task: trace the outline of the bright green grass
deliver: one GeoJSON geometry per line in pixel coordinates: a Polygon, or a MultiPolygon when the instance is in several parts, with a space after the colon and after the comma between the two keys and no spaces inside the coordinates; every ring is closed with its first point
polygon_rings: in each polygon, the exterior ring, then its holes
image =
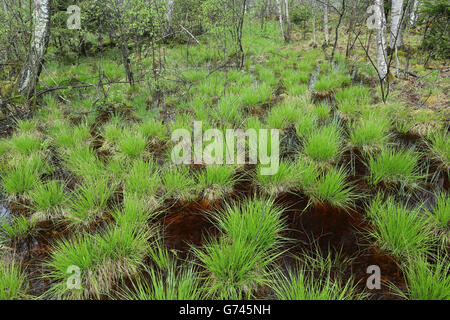
{"type": "Polygon", "coordinates": [[[144,228],[151,219],[157,216],[157,213],[154,206],[149,208],[148,202],[144,199],[137,196],[133,194],[124,196],[123,204],[123,208],[119,209],[112,213],[112,215],[118,226],[135,226],[137,230],[144,228]]]}
{"type": "Polygon", "coordinates": [[[73,148],[77,146],[77,145],[81,145],[89,139],[90,135],[90,130],[88,126],[83,124],[78,126],[71,127],[66,122],[61,122],[58,124],[51,128],[49,133],[53,138],[53,142],[57,147],[64,148],[73,148]]]}
{"type": "Polygon", "coordinates": [[[330,115],[331,110],[331,106],[325,103],[322,103],[315,106],[314,107],[311,111],[319,120],[324,121],[328,119],[330,115]]]}
{"type": "Polygon", "coordinates": [[[111,182],[107,176],[100,178],[90,178],[84,183],[80,185],[71,197],[71,201],[68,216],[69,221],[75,226],[87,226],[94,222],[98,218],[102,217],[108,201],[112,196],[116,190],[117,182],[111,182]]]}
{"type": "Polygon", "coordinates": [[[372,202],[368,209],[368,215],[374,229],[368,232],[376,241],[380,247],[397,257],[413,256],[427,252],[434,239],[433,234],[429,231],[428,224],[419,207],[412,208],[407,205],[395,202],[393,198],[389,197],[385,202],[381,194],[378,194],[372,202]]]}
{"type": "Polygon", "coordinates": [[[304,139],[312,134],[313,131],[317,129],[318,122],[318,118],[317,115],[311,112],[303,112],[301,116],[297,120],[295,124],[296,133],[299,138],[304,139]]]}
{"type": "Polygon", "coordinates": [[[93,178],[99,177],[104,175],[105,171],[105,167],[103,162],[98,159],[93,149],[88,146],[81,145],[69,150],[63,155],[63,159],[65,164],[67,168],[76,175],[86,180],[93,178]]]}
{"type": "Polygon", "coordinates": [[[36,130],[38,123],[36,119],[27,119],[25,120],[19,120],[16,122],[17,128],[21,131],[25,133],[30,133],[35,130],[36,130]]]}
{"type": "Polygon", "coordinates": [[[200,266],[205,269],[209,280],[205,285],[205,289],[211,298],[240,300],[245,297],[251,298],[258,285],[262,285],[268,282],[268,274],[267,267],[274,261],[274,255],[269,255],[260,248],[254,243],[250,244],[243,239],[239,238],[231,242],[225,238],[221,238],[204,244],[201,249],[195,247],[192,249],[199,262],[200,266]]]}
{"type": "Polygon", "coordinates": [[[215,113],[215,119],[221,122],[226,122],[236,124],[240,124],[243,120],[243,114],[241,108],[241,98],[237,95],[231,94],[227,94],[220,99],[216,108],[215,113]]]}
{"type": "Polygon", "coordinates": [[[341,110],[347,110],[353,107],[360,107],[366,105],[370,103],[372,99],[372,95],[369,88],[362,86],[349,86],[351,87],[344,88],[335,93],[335,97],[338,104],[341,110]]]}
{"type": "Polygon", "coordinates": [[[185,200],[187,199],[191,199],[196,196],[195,191],[197,187],[196,183],[193,177],[190,173],[188,167],[182,166],[184,167],[169,167],[164,170],[162,178],[162,182],[163,188],[165,192],[166,197],[172,198],[176,198],[185,200]]]}
{"type": "Polygon", "coordinates": [[[304,143],[305,144],[304,149],[305,154],[314,160],[322,164],[326,164],[331,162],[335,162],[339,159],[342,152],[343,140],[341,130],[338,125],[334,123],[321,128],[317,131],[313,131],[310,136],[307,137],[304,143]]]}
{"type": "Polygon", "coordinates": [[[0,261],[0,300],[21,300],[26,298],[26,293],[27,289],[26,278],[25,274],[20,268],[17,264],[0,261]]]}
{"type": "Polygon", "coordinates": [[[145,138],[149,140],[157,139],[157,140],[161,141],[165,141],[167,137],[167,130],[166,126],[162,123],[162,121],[154,119],[148,119],[143,122],[143,123],[139,125],[139,129],[138,129],[143,136],[145,138]]]}
{"type": "Polygon", "coordinates": [[[272,88],[267,83],[263,83],[256,86],[251,86],[245,87],[241,90],[241,94],[242,104],[245,106],[255,106],[260,104],[267,103],[271,100],[272,96],[272,88]]]}
{"type": "Polygon", "coordinates": [[[216,215],[217,226],[225,233],[221,239],[214,239],[205,244],[202,249],[193,247],[195,256],[200,260],[200,264],[209,275],[209,281],[207,285],[208,292],[212,297],[224,299],[240,299],[253,296],[253,291],[259,286],[268,282],[268,267],[280,253],[279,249],[282,240],[280,233],[284,228],[281,216],[282,211],[273,206],[273,201],[268,201],[261,199],[247,200],[245,204],[230,206],[221,214],[216,215]]]}
{"type": "Polygon", "coordinates": [[[447,257],[437,258],[432,265],[424,257],[417,257],[419,258],[412,259],[406,268],[405,272],[406,288],[406,293],[399,289],[395,292],[404,299],[413,300],[450,300],[450,262],[447,257]]]}
{"type": "Polygon", "coordinates": [[[31,154],[40,150],[42,146],[42,143],[40,139],[30,134],[16,134],[11,138],[10,142],[10,146],[13,151],[23,155],[27,156],[31,154]]]}
{"type": "Polygon", "coordinates": [[[146,148],[147,142],[143,134],[130,131],[126,130],[123,136],[119,138],[118,147],[122,154],[128,157],[132,158],[136,158],[142,155],[146,148]]]}
{"type": "Polygon", "coordinates": [[[30,190],[37,185],[40,180],[41,174],[48,172],[49,168],[47,164],[42,160],[38,154],[35,154],[30,157],[25,159],[21,159],[14,163],[13,162],[13,166],[1,174],[2,181],[2,185],[6,192],[11,195],[15,196],[20,195],[30,190]]]}
{"type": "Polygon", "coordinates": [[[405,186],[406,185],[412,186],[418,182],[421,178],[419,165],[420,155],[412,149],[406,150],[397,150],[389,148],[383,148],[380,153],[374,156],[370,154],[368,164],[370,174],[369,181],[371,184],[376,185],[382,182],[389,184],[392,183],[400,183],[405,186]]]}
{"type": "Polygon", "coordinates": [[[347,178],[347,174],[343,168],[338,169],[334,168],[331,168],[318,180],[311,190],[306,192],[314,203],[328,203],[335,207],[347,209],[352,206],[353,203],[357,196],[353,186],[346,182],[347,178]]]}
{"type": "Polygon", "coordinates": [[[102,133],[105,140],[107,142],[111,144],[116,143],[118,143],[120,139],[123,135],[123,129],[119,124],[114,122],[110,122],[110,123],[105,124],[103,128],[103,133],[102,133]]]}
{"type": "Polygon", "coordinates": [[[291,99],[284,102],[280,105],[272,108],[266,120],[269,127],[273,129],[284,129],[297,122],[301,117],[304,111],[299,105],[299,101],[296,99],[291,99]]]}
{"type": "Polygon", "coordinates": [[[66,195],[64,189],[65,188],[64,183],[60,181],[53,180],[43,184],[39,184],[32,190],[28,193],[28,197],[33,201],[32,208],[37,211],[44,213],[51,213],[52,211],[56,211],[61,208],[65,200],[66,195]]]}
{"type": "Polygon", "coordinates": [[[320,167],[314,162],[304,156],[300,155],[301,156],[297,159],[296,166],[300,176],[299,179],[299,187],[305,191],[312,190],[318,179],[321,173],[320,167]]]}
{"type": "Polygon", "coordinates": [[[436,132],[431,134],[429,138],[428,146],[434,158],[449,172],[450,170],[450,137],[448,133],[444,132],[436,132]]]}
{"type": "Polygon", "coordinates": [[[35,230],[36,222],[33,218],[28,218],[23,215],[15,217],[9,222],[0,220],[0,242],[8,242],[18,240],[23,240],[30,236],[33,232],[35,230]]]}
{"type": "Polygon", "coordinates": [[[318,91],[331,91],[339,88],[350,83],[351,81],[348,75],[338,72],[334,71],[336,72],[329,73],[326,75],[321,77],[315,84],[314,88],[318,91]]]}
{"type": "Polygon", "coordinates": [[[275,206],[273,200],[257,199],[246,200],[243,204],[227,205],[226,210],[215,216],[219,229],[223,231],[233,242],[239,239],[251,245],[255,245],[264,252],[270,252],[278,248],[281,240],[280,234],[284,229],[282,217],[283,210],[275,206]]]}
{"type": "Polygon", "coordinates": [[[386,146],[390,138],[389,132],[391,125],[390,121],[384,117],[377,117],[373,114],[370,114],[360,120],[355,122],[350,125],[350,142],[353,147],[361,149],[366,152],[370,153],[381,149],[386,146]]]}
{"type": "Polygon", "coordinates": [[[203,289],[201,286],[201,280],[197,271],[192,267],[184,267],[171,266],[166,272],[156,271],[152,269],[150,272],[150,281],[146,282],[139,280],[133,285],[133,289],[125,293],[124,297],[128,300],[200,300],[204,297],[203,289]]]}
{"type": "Polygon", "coordinates": [[[260,190],[266,194],[270,196],[275,196],[281,193],[286,192],[293,188],[294,188],[300,177],[300,173],[295,165],[296,164],[281,161],[279,165],[279,169],[277,173],[273,175],[262,175],[260,170],[257,169],[256,183],[260,190]]]}
{"type": "Polygon", "coordinates": [[[295,272],[291,270],[288,271],[288,275],[280,274],[274,278],[273,282],[271,285],[276,297],[281,300],[355,300],[359,298],[359,295],[356,288],[350,280],[345,283],[331,279],[329,275],[324,277],[319,278],[315,277],[313,273],[301,269],[295,272]]]}
{"type": "Polygon", "coordinates": [[[153,161],[145,161],[141,159],[136,159],[132,164],[131,168],[128,173],[125,177],[124,181],[125,191],[128,194],[134,194],[140,197],[153,196],[157,193],[160,183],[159,171],[153,161]]]}
{"type": "Polygon", "coordinates": [[[440,229],[444,230],[448,230],[450,226],[450,195],[445,192],[441,192],[436,195],[436,199],[435,203],[430,211],[426,211],[432,223],[440,229]]]}
{"type": "Polygon", "coordinates": [[[207,166],[205,170],[195,174],[198,184],[198,188],[203,191],[204,197],[212,201],[221,198],[225,195],[231,192],[236,181],[235,176],[235,168],[231,166],[221,165],[213,165],[211,166],[207,166]]]}
{"type": "Polygon", "coordinates": [[[46,277],[52,279],[52,286],[46,294],[57,299],[99,299],[112,293],[115,284],[119,283],[127,277],[137,276],[140,268],[144,266],[144,259],[146,255],[150,233],[144,232],[140,229],[136,229],[134,225],[127,225],[123,226],[112,226],[96,235],[80,234],[69,240],[65,239],[57,242],[52,250],[47,265],[50,270],[46,277]],[[80,272],[80,288],[72,289],[66,285],[74,274],[74,266],[78,267],[80,272]]]}

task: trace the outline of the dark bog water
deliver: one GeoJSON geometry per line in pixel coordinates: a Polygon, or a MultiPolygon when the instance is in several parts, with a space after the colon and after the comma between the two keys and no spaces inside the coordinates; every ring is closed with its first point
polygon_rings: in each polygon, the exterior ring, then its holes
{"type": "MultiPolygon", "coordinates": [[[[347,279],[351,276],[358,282],[361,290],[365,290],[368,277],[367,268],[372,265],[377,265],[381,268],[382,289],[369,291],[374,299],[391,299],[396,298],[389,294],[387,283],[391,282],[400,287],[405,287],[402,273],[394,259],[371,244],[365,233],[370,227],[364,219],[364,213],[356,210],[345,211],[328,205],[312,205],[307,208],[307,200],[304,195],[282,195],[276,202],[287,209],[284,215],[288,228],[286,236],[294,241],[290,243],[288,252],[296,256],[306,253],[313,255],[318,247],[323,256],[333,255],[339,251],[343,257],[350,258],[345,272],[347,279]]],[[[295,268],[294,262],[290,257],[285,257],[285,263],[295,268]]]]}
{"type": "Polygon", "coordinates": [[[214,236],[218,234],[218,231],[210,220],[208,214],[213,208],[211,203],[204,201],[197,201],[199,202],[186,203],[178,202],[169,207],[167,214],[162,219],[165,229],[164,239],[166,247],[177,251],[179,257],[185,257],[189,251],[191,245],[202,246],[205,240],[210,236],[214,236]]]}

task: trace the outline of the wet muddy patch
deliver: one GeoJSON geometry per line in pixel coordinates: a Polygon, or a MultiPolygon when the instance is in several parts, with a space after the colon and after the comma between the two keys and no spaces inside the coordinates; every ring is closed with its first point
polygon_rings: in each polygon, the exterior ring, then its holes
{"type": "Polygon", "coordinates": [[[169,205],[165,215],[161,219],[164,229],[164,242],[167,248],[174,250],[179,258],[186,257],[190,249],[191,245],[198,246],[202,246],[208,238],[218,236],[219,232],[212,222],[210,214],[213,211],[218,209],[217,206],[209,202],[203,200],[189,203],[179,202],[169,205]]]}
{"type": "Polygon", "coordinates": [[[288,228],[284,236],[291,239],[287,247],[287,252],[283,257],[281,263],[291,268],[296,268],[296,258],[305,254],[314,256],[318,249],[323,257],[329,256],[333,258],[339,253],[340,257],[345,258],[345,280],[351,277],[358,283],[358,288],[369,293],[372,299],[395,299],[387,283],[392,283],[400,288],[404,288],[403,274],[394,259],[373,245],[373,241],[367,237],[367,232],[370,228],[363,211],[353,210],[346,211],[327,205],[308,205],[308,199],[305,195],[283,194],[275,202],[285,208],[284,218],[288,228]],[[366,269],[372,265],[380,266],[382,279],[382,290],[366,290],[366,282],[369,276],[366,269]]]}

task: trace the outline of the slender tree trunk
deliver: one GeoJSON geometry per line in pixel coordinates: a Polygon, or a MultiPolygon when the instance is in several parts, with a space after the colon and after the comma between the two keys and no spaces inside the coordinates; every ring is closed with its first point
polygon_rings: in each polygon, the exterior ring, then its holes
{"type": "Polygon", "coordinates": [[[286,40],[288,41],[290,40],[291,26],[289,11],[289,0],[286,0],[284,1],[285,5],[285,16],[287,28],[286,35],[286,40]]]}
{"type": "Polygon", "coordinates": [[[166,23],[164,32],[164,36],[166,37],[170,34],[172,25],[172,19],[175,2],[175,0],[169,0],[167,1],[166,10],[166,23]]]}
{"type": "Polygon", "coordinates": [[[327,0],[324,9],[324,26],[325,40],[325,44],[328,45],[329,43],[329,35],[328,18],[328,8],[329,4],[328,0],[327,0]]]}
{"type": "Polygon", "coordinates": [[[34,93],[36,86],[42,67],[43,59],[47,48],[50,32],[50,0],[33,0],[33,30],[30,48],[27,59],[22,68],[19,81],[19,92],[27,98],[30,98],[34,93]]]}
{"type": "Polygon", "coordinates": [[[316,15],[315,0],[312,0],[311,2],[312,8],[312,13],[313,23],[312,27],[313,37],[313,45],[316,46],[316,41],[317,43],[316,36],[316,15]]]}
{"type": "Polygon", "coordinates": [[[413,5],[412,7],[409,21],[410,25],[414,25],[416,21],[417,17],[418,5],[418,0],[413,0],[413,5]]]}
{"type": "Polygon", "coordinates": [[[386,21],[384,11],[384,0],[375,0],[376,11],[377,17],[377,35],[376,39],[377,47],[377,64],[378,72],[380,79],[384,82],[387,76],[388,69],[387,64],[387,56],[386,47],[387,43],[386,38],[386,21]]]}
{"type": "Polygon", "coordinates": [[[390,38],[389,45],[391,49],[395,49],[395,47],[401,47],[402,45],[402,32],[401,34],[402,28],[401,26],[402,20],[403,0],[392,0],[391,15],[391,19],[390,38]]]}
{"type": "Polygon", "coordinates": [[[284,41],[286,41],[285,32],[284,33],[283,16],[282,4],[281,0],[276,0],[278,11],[279,19],[279,23],[282,37],[284,41]]]}

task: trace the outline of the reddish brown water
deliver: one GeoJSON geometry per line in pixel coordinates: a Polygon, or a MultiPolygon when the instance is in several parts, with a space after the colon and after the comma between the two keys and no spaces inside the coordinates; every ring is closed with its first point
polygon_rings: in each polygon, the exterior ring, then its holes
{"type": "MultiPolygon", "coordinates": [[[[346,277],[353,276],[361,290],[365,289],[367,279],[370,275],[366,273],[368,266],[377,265],[381,268],[382,282],[382,290],[370,292],[373,299],[391,299],[396,298],[389,293],[387,282],[391,282],[400,287],[404,286],[403,275],[395,260],[372,245],[365,232],[371,227],[364,219],[364,215],[362,211],[351,210],[347,212],[327,205],[312,205],[307,208],[307,200],[305,196],[288,194],[277,199],[277,203],[286,208],[285,217],[288,228],[286,236],[294,240],[289,246],[289,253],[298,256],[304,253],[314,254],[318,246],[323,256],[332,255],[340,251],[343,257],[351,258],[346,268],[346,277]]],[[[285,263],[292,266],[293,260],[285,256],[285,263]]]]}
{"type": "Polygon", "coordinates": [[[213,208],[214,204],[204,201],[200,201],[196,202],[188,203],[179,202],[172,205],[167,209],[167,214],[162,217],[162,221],[164,226],[165,232],[164,234],[165,244],[168,248],[176,251],[180,257],[185,257],[189,251],[191,245],[200,246],[203,244],[205,239],[218,234],[217,230],[208,216],[208,214],[213,208]]]}

